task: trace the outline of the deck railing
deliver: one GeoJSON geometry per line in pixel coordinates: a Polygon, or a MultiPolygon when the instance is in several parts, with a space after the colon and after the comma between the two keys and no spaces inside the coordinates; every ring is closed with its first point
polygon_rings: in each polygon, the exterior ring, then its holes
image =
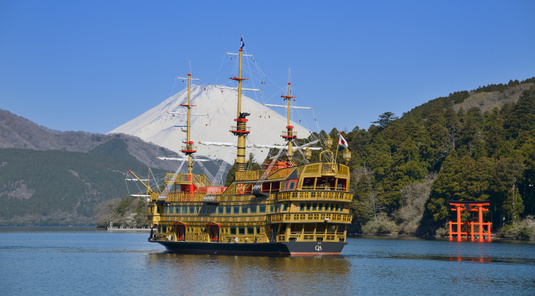
{"type": "Polygon", "coordinates": [[[278,201],[301,200],[328,201],[351,202],[353,198],[353,194],[351,192],[329,191],[294,191],[290,192],[284,192],[278,193],[276,198],[278,201]]]}
{"type": "MultiPolygon", "coordinates": [[[[213,186],[211,181],[204,174],[202,175],[189,174],[185,173],[180,173],[182,174],[178,174],[174,182],[175,184],[188,183],[202,184],[205,186],[213,186]],[[191,175],[191,180],[190,178],[191,175]]],[[[165,175],[165,184],[167,184],[171,182],[173,178],[174,174],[173,173],[169,173],[165,175]]]]}
{"type": "Polygon", "coordinates": [[[306,214],[288,213],[286,214],[280,213],[278,214],[269,214],[267,217],[267,222],[270,223],[320,223],[324,222],[335,223],[351,223],[352,218],[352,214],[345,214],[323,213],[312,213],[306,214]]]}

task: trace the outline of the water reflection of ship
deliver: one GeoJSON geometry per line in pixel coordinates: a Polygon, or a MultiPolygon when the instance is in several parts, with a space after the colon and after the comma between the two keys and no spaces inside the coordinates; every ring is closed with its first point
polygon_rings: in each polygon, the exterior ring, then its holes
{"type": "Polygon", "coordinates": [[[481,262],[491,262],[493,261],[489,258],[479,257],[455,256],[449,257],[450,262],[451,261],[464,261],[481,262]]]}
{"type": "MultiPolygon", "coordinates": [[[[198,255],[166,253],[148,254],[149,263],[161,268],[172,269],[177,280],[171,279],[166,282],[174,286],[169,289],[175,291],[186,291],[190,294],[195,294],[200,282],[205,281],[208,274],[215,290],[213,294],[238,295],[246,295],[252,292],[256,294],[273,294],[274,290],[266,291],[256,290],[252,291],[247,289],[261,289],[271,286],[264,284],[268,281],[277,286],[276,291],[284,291],[284,295],[311,295],[320,292],[343,295],[351,275],[351,264],[345,256],[285,257],[198,255]],[[330,291],[323,291],[311,290],[312,286],[317,288],[321,283],[325,283],[324,287],[331,287],[330,291]],[[334,283],[341,283],[335,292],[332,288],[334,283]],[[245,279],[250,282],[244,284],[245,279]]],[[[207,291],[198,291],[203,295],[207,291]]]]}

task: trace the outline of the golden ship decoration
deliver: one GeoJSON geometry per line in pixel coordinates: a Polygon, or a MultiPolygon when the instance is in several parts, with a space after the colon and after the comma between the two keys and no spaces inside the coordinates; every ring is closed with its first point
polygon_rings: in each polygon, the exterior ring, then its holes
{"type": "Polygon", "coordinates": [[[354,195],[350,190],[350,171],[348,166],[336,162],[339,145],[345,147],[343,158],[347,163],[351,157],[347,144],[340,133],[335,153],[331,150],[334,140],[329,137],[323,139],[325,149],[319,153],[319,162],[310,162],[312,150],[321,148],[313,146],[317,141],[300,146],[293,144],[298,137],[290,121],[290,109],[295,108],[307,109],[308,107],[291,107],[292,93],[289,72],[287,95],[281,96],[287,104],[283,105],[264,104],[268,106],[287,108],[287,125],[281,136],[286,143],[284,154],[281,146],[266,145],[267,148],[279,148],[278,155],[268,159],[261,170],[246,170],[246,138],[251,131],[247,126],[249,113],[241,111],[242,91],[251,89],[242,88],[242,82],[248,78],[242,77],[243,41],[242,36],[238,57],[239,68],[237,77],[230,77],[237,85],[237,110],[235,124],[229,131],[237,137],[235,168],[235,180],[227,187],[216,184],[205,174],[193,174],[193,167],[194,159],[196,148],[190,134],[192,110],[195,106],[191,104],[191,67],[187,77],[188,89],[187,103],[180,106],[186,109],[187,122],[185,128],[186,138],[183,142],[182,151],[187,157],[183,161],[176,173],[166,173],[163,192],[152,190],[150,184],[131,171],[132,176],[145,187],[148,204],[148,223],[151,227],[150,242],[162,244],[169,252],[180,253],[264,255],[273,256],[326,255],[339,255],[346,244],[348,226],[353,219],[349,207],[354,195]],[[303,164],[295,164],[294,155],[299,150],[306,158],[303,164]],[[187,163],[187,173],[180,173],[182,166],[187,163]]]}

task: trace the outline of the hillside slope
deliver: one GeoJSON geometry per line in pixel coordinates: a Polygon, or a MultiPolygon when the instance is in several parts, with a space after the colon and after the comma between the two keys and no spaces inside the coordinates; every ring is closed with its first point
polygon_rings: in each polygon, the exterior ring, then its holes
{"type": "MultiPolygon", "coordinates": [[[[521,81],[511,81],[507,84],[490,85],[470,91],[453,92],[447,97],[437,98],[413,109],[398,119],[392,112],[386,112],[367,130],[356,128],[344,135],[353,153],[350,163],[356,180],[352,185],[356,194],[353,206],[355,215],[353,231],[373,233],[404,233],[431,237],[447,233],[446,221],[457,218],[451,216],[448,201],[491,200],[491,211],[485,215],[495,230],[507,225],[511,227],[535,214],[535,94],[535,77],[521,81]]],[[[335,136],[338,131],[331,131],[331,136],[335,136]]]]}
{"type": "Polygon", "coordinates": [[[13,148],[39,150],[56,150],[74,152],[87,152],[102,144],[114,139],[119,139],[127,144],[126,154],[131,155],[147,166],[172,171],[176,170],[178,164],[165,161],[156,160],[156,156],[168,156],[177,157],[176,153],[164,148],[151,144],[145,142],[137,137],[121,134],[108,135],[88,133],[79,131],[77,132],[68,131],[64,132],[51,130],[45,127],[40,126],[29,120],[5,110],[0,109],[0,148],[13,148]]]}
{"type": "MultiPolygon", "coordinates": [[[[142,176],[146,175],[147,167],[151,167],[158,176],[158,180],[161,185],[164,172],[175,172],[181,164],[175,161],[157,160],[157,156],[178,157],[176,153],[152,144],[147,143],[136,137],[122,134],[105,135],[80,132],[61,132],[48,129],[7,111],[0,110],[0,166],[0,225],[86,225],[95,223],[95,206],[104,201],[121,198],[128,194],[128,189],[124,182],[127,171],[132,170],[142,176]]],[[[205,162],[204,167],[215,176],[219,168],[220,162],[205,162]]],[[[206,173],[203,168],[195,166],[194,173],[206,173]]]]}
{"type": "Polygon", "coordinates": [[[125,196],[126,190],[124,185],[125,173],[130,168],[143,166],[133,158],[129,160],[95,153],[68,152],[53,150],[43,151],[9,148],[11,149],[0,149],[0,205],[0,225],[87,225],[95,223],[94,212],[94,206],[105,200],[125,196]]]}

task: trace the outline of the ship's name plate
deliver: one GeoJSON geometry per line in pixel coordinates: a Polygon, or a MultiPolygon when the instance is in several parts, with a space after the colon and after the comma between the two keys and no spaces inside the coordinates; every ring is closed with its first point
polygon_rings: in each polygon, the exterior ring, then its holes
{"type": "Polygon", "coordinates": [[[203,202],[214,202],[216,197],[216,195],[205,195],[204,199],[203,197],[203,202]]]}

